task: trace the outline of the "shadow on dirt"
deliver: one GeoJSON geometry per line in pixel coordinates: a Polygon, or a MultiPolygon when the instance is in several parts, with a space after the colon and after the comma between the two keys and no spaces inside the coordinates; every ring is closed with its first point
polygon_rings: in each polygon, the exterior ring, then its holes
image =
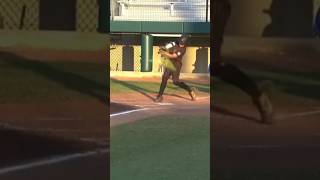
{"type": "Polygon", "coordinates": [[[34,73],[44,77],[51,81],[58,83],[71,90],[77,91],[78,92],[92,97],[100,101],[101,103],[106,104],[109,100],[106,101],[106,92],[108,92],[108,82],[99,83],[87,78],[80,75],[75,72],[69,72],[63,71],[51,66],[47,63],[35,60],[25,58],[12,53],[6,52],[1,52],[0,50],[0,55],[1,61],[20,69],[34,72],[34,73]]]}
{"type": "MultiPolygon", "coordinates": [[[[152,96],[148,93],[156,94],[157,92],[157,90],[152,90],[152,91],[148,89],[141,87],[137,85],[134,84],[137,82],[131,82],[121,81],[114,78],[110,78],[111,80],[112,81],[137,92],[145,96],[151,100],[153,100],[156,98],[152,96]]],[[[207,88],[202,84],[193,83],[198,91],[209,93],[210,92],[210,88],[209,87],[207,88]]],[[[172,96],[184,99],[191,100],[189,99],[184,97],[176,94],[170,93],[163,93],[166,95],[172,96]]],[[[174,89],[178,89],[178,87],[168,87],[166,88],[174,89]]],[[[160,86],[160,81],[159,83],[159,88],[160,86]]]]}
{"type": "Polygon", "coordinates": [[[110,102],[110,114],[118,113],[124,111],[137,109],[137,107],[127,105],[118,103],[110,102]]]}
{"type": "Polygon", "coordinates": [[[215,112],[214,113],[230,116],[239,118],[250,121],[250,122],[254,122],[259,123],[260,120],[254,117],[245,115],[243,114],[232,111],[226,108],[214,105],[211,106],[211,111],[215,112]]]}
{"type": "MultiPolygon", "coordinates": [[[[281,92],[300,97],[308,98],[316,100],[320,100],[320,75],[319,71],[304,69],[298,70],[299,63],[291,67],[290,64],[279,65],[271,63],[267,63],[266,61],[262,61],[248,60],[240,58],[231,58],[229,57],[225,59],[230,63],[232,62],[238,65],[242,69],[246,72],[252,77],[259,82],[267,81],[271,83],[273,87],[281,91],[281,92]]],[[[300,62],[301,66],[304,66],[303,62],[300,62]]]]}
{"type": "Polygon", "coordinates": [[[16,163],[27,162],[33,160],[66,154],[82,152],[91,149],[97,148],[97,145],[70,140],[62,139],[63,138],[48,137],[44,135],[39,135],[34,133],[15,130],[10,129],[6,128],[0,128],[0,140],[1,144],[0,155],[0,167],[4,167],[16,164],[16,163]]]}
{"type": "Polygon", "coordinates": [[[153,97],[147,93],[154,93],[156,92],[152,92],[144,88],[138,86],[132,83],[127,83],[129,82],[121,81],[113,78],[109,78],[113,81],[124,86],[137,92],[145,96],[151,100],[154,100],[155,97],[153,97]]]}

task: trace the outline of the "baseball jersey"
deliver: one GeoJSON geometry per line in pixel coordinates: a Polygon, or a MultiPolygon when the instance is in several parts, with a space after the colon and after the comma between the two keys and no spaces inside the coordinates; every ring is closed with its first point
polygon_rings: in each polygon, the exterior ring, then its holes
{"type": "Polygon", "coordinates": [[[173,54],[176,54],[177,56],[177,58],[175,59],[172,60],[178,61],[182,61],[182,58],[183,56],[186,52],[186,47],[175,46],[173,50],[173,54]]]}

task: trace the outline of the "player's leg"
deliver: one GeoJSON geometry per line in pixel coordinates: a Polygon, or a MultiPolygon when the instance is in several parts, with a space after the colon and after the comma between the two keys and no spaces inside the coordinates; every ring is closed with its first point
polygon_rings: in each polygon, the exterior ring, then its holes
{"type": "Polygon", "coordinates": [[[254,104],[258,109],[261,115],[262,122],[271,122],[273,115],[273,110],[271,102],[268,96],[264,92],[260,90],[255,82],[237,67],[231,64],[225,63],[222,61],[221,54],[221,49],[223,41],[224,29],[225,27],[231,12],[231,7],[228,1],[223,0],[214,1],[214,13],[215,25],[213,33],[213,61],[211,75],[216,77],[239,88],[251,96],[254,104]]]}
{"type": "Polygon", "coordinates": [[[162,96],[167,85],[167,82],[171,75],[171,72],[167,69],[165,69],[163,75],[162,74],[162,79],[159,91],[157,96],[155,100],[156,102],[160,102],[164,99],[163,98],[162,96]]]}
{"type": "Polygon", "coordinates": [[[260,112],[262,121],[264,123],[271,123],[271,122],[273,118],[273,109],[272,104],[270,99],[257,85],[255,81],[248,76],[237,67],[231,64],[229,64],[221,62],[215,62],[217,63],[213,63],[213,68],[212,70],[213,76],[217,77],[222,80],[239,88],[251,96],[254,104],[260,112]]]}
{"type": "Polygon", "coordinates": [[[262,94],[258,88],[257,84],[243,72],[237,67],[231,64],[220,62],[216,62],[218,63],[213,63],[213,75],[216,77],[239,88],[248,94],[253,97],[258,97],[262,94]]]}
{"type": "Polygon", "coordinates": [[[180,87],[181,88],[187,91],[188,91],[189,95],[190,95],[192,100],[196,100],[196,96],[194,88],[191,87],[184,82],[182,81],[180,81],[180,73],[182,65],[182,63],[181,62],[177,62],[173,64],[175,64],[176,71],[174,72],[172,72],[172,76],[173,84],[180,87]]]}

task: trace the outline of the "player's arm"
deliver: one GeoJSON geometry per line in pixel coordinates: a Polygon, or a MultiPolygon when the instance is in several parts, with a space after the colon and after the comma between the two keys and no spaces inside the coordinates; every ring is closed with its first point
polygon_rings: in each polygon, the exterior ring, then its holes
{"type": "Polygon", "coordinates": [[[167,58],[174,59],[178,58],[178,55],[176,53],[172,53],[172,54],[168,52],[164,51],[163,52],[162,50],[161,55],[167,58]]]}

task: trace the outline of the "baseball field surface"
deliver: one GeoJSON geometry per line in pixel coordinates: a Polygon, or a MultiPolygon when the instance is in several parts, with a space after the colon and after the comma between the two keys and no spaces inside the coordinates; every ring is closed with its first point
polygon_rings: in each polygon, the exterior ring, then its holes
{"type": "Polygon", "coordinates": [[[210,179],[210,173],[210,112],[209,106],[210,94],[209,79],[201,83],[195,80],[186,80],[187,83],[197,88],[198,101],[191,101],[190,97],[188,93],[176,87],[170,82],[165,92],[163,102],[156,104],[153,100],[156,95],[162,78],[143,78],[139,79],[119,78],[111,78],[110,84],[111,88],[111,155],[111,179],[135,179],[139,180],[148,179],[173,179],[177,180],[210,179]]]}

